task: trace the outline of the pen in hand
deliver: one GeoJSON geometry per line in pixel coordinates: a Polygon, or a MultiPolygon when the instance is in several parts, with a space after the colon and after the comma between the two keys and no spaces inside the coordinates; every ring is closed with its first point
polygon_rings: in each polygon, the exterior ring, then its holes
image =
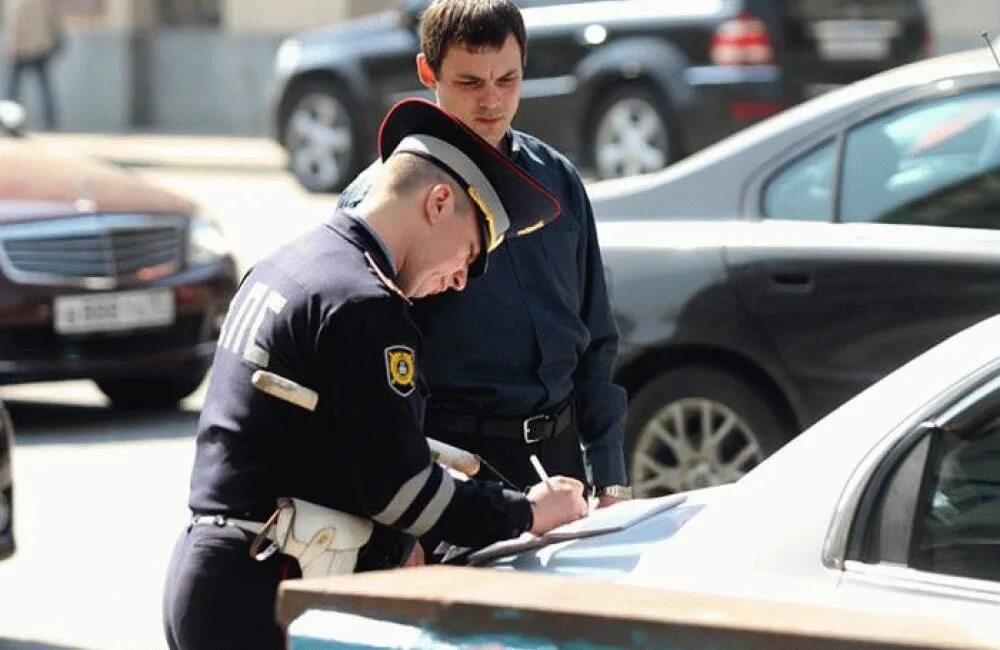
{"type": "Polygon", "coordinates": [[[535,454],[530,454],[529,460],[542,482],[551,490],[551,486],[548,484],[549,476],[535,454]]]}

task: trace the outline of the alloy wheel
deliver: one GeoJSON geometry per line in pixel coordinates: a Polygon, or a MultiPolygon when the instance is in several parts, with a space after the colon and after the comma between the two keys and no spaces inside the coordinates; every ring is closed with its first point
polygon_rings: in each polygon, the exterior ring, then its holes
{"type": "Polygon", "coordinates": [[[702,488],[735,481],[763,460],[765,455],[756,437],[746,421],[722,403],[704,398],[685,398],[665,405],[652,416],[641,429],[635,443],[631,463],[632,484],[637,496],[654,496],[702,488]]]}
{"type": "Polygon", "coordinates": [[[343,184],[352,164],[354,149],[351,118],[346,107],[337,97],[325,92],[313,92],[303,96],[290,114],[286,129],[286,145],[289,152],[291,168],[296,177],[311,191],[319,192],[339,189],[343,184]]]}
{"type": "Polygon", "coordinates": [[[600,178],[614,178],[652,172],[664,167],[670,159],[669,138],[666,127],[656,107],[644,98],[628,97],[613,103],[597,122],[594,149],[596,170],[600,178]]]}

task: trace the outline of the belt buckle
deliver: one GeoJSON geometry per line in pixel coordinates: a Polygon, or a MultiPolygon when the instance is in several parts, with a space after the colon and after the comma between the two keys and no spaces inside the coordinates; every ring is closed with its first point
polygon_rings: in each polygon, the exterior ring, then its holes
{"type": "Polygon", "coordinates": [[[544,414],[540,414],[529,417],[524,420],[522,425],[523,437],[526,444],[533,444],[552,436],[541,434],[536,435],[532,433],[533,430],[532,425],[539,420],[547,422],[551,420],[551,416],[544,414]]]}

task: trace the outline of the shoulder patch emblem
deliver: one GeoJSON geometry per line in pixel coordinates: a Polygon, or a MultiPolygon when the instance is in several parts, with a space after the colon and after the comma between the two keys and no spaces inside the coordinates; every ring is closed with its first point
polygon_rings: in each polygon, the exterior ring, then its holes
{"type": "Polygon", "coordinates": [[[403,397],[409,396],[413,391],[416,385],[416,377],[415,354],[412,349],[405,346],[389,346],[384,351],[388,383],[392,390],[403,397]]]}

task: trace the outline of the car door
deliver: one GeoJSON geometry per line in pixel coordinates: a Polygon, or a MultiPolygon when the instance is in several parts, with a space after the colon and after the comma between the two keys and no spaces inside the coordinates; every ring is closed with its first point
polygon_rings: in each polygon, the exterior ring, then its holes
{"type": "Polygon", "coordinates": [[[729,266],[743,299],[769,336],[793,379],[801,388],[815,420],[869,384],[960,329],[1000,311],[1000,88],[988,87],[903,104],[842,130],[779,167],[761,187],[761,212],[774,233],[769,239],[727,250],[729,266]]]}
{"type": "Polygon", "coordinates": [[[900,602],[917,598],[938,612],[991,613],[989,620],[968,616],[964,620],[988,620],[995,633],[996,607],[1000,602],[1000,369],[994,367],[985,379],[973,376],[942,411],[899,439],[882,460],[864,490],[851,528],[840,589],[849,594],[873,595],[882,602],[900,602]]]}

